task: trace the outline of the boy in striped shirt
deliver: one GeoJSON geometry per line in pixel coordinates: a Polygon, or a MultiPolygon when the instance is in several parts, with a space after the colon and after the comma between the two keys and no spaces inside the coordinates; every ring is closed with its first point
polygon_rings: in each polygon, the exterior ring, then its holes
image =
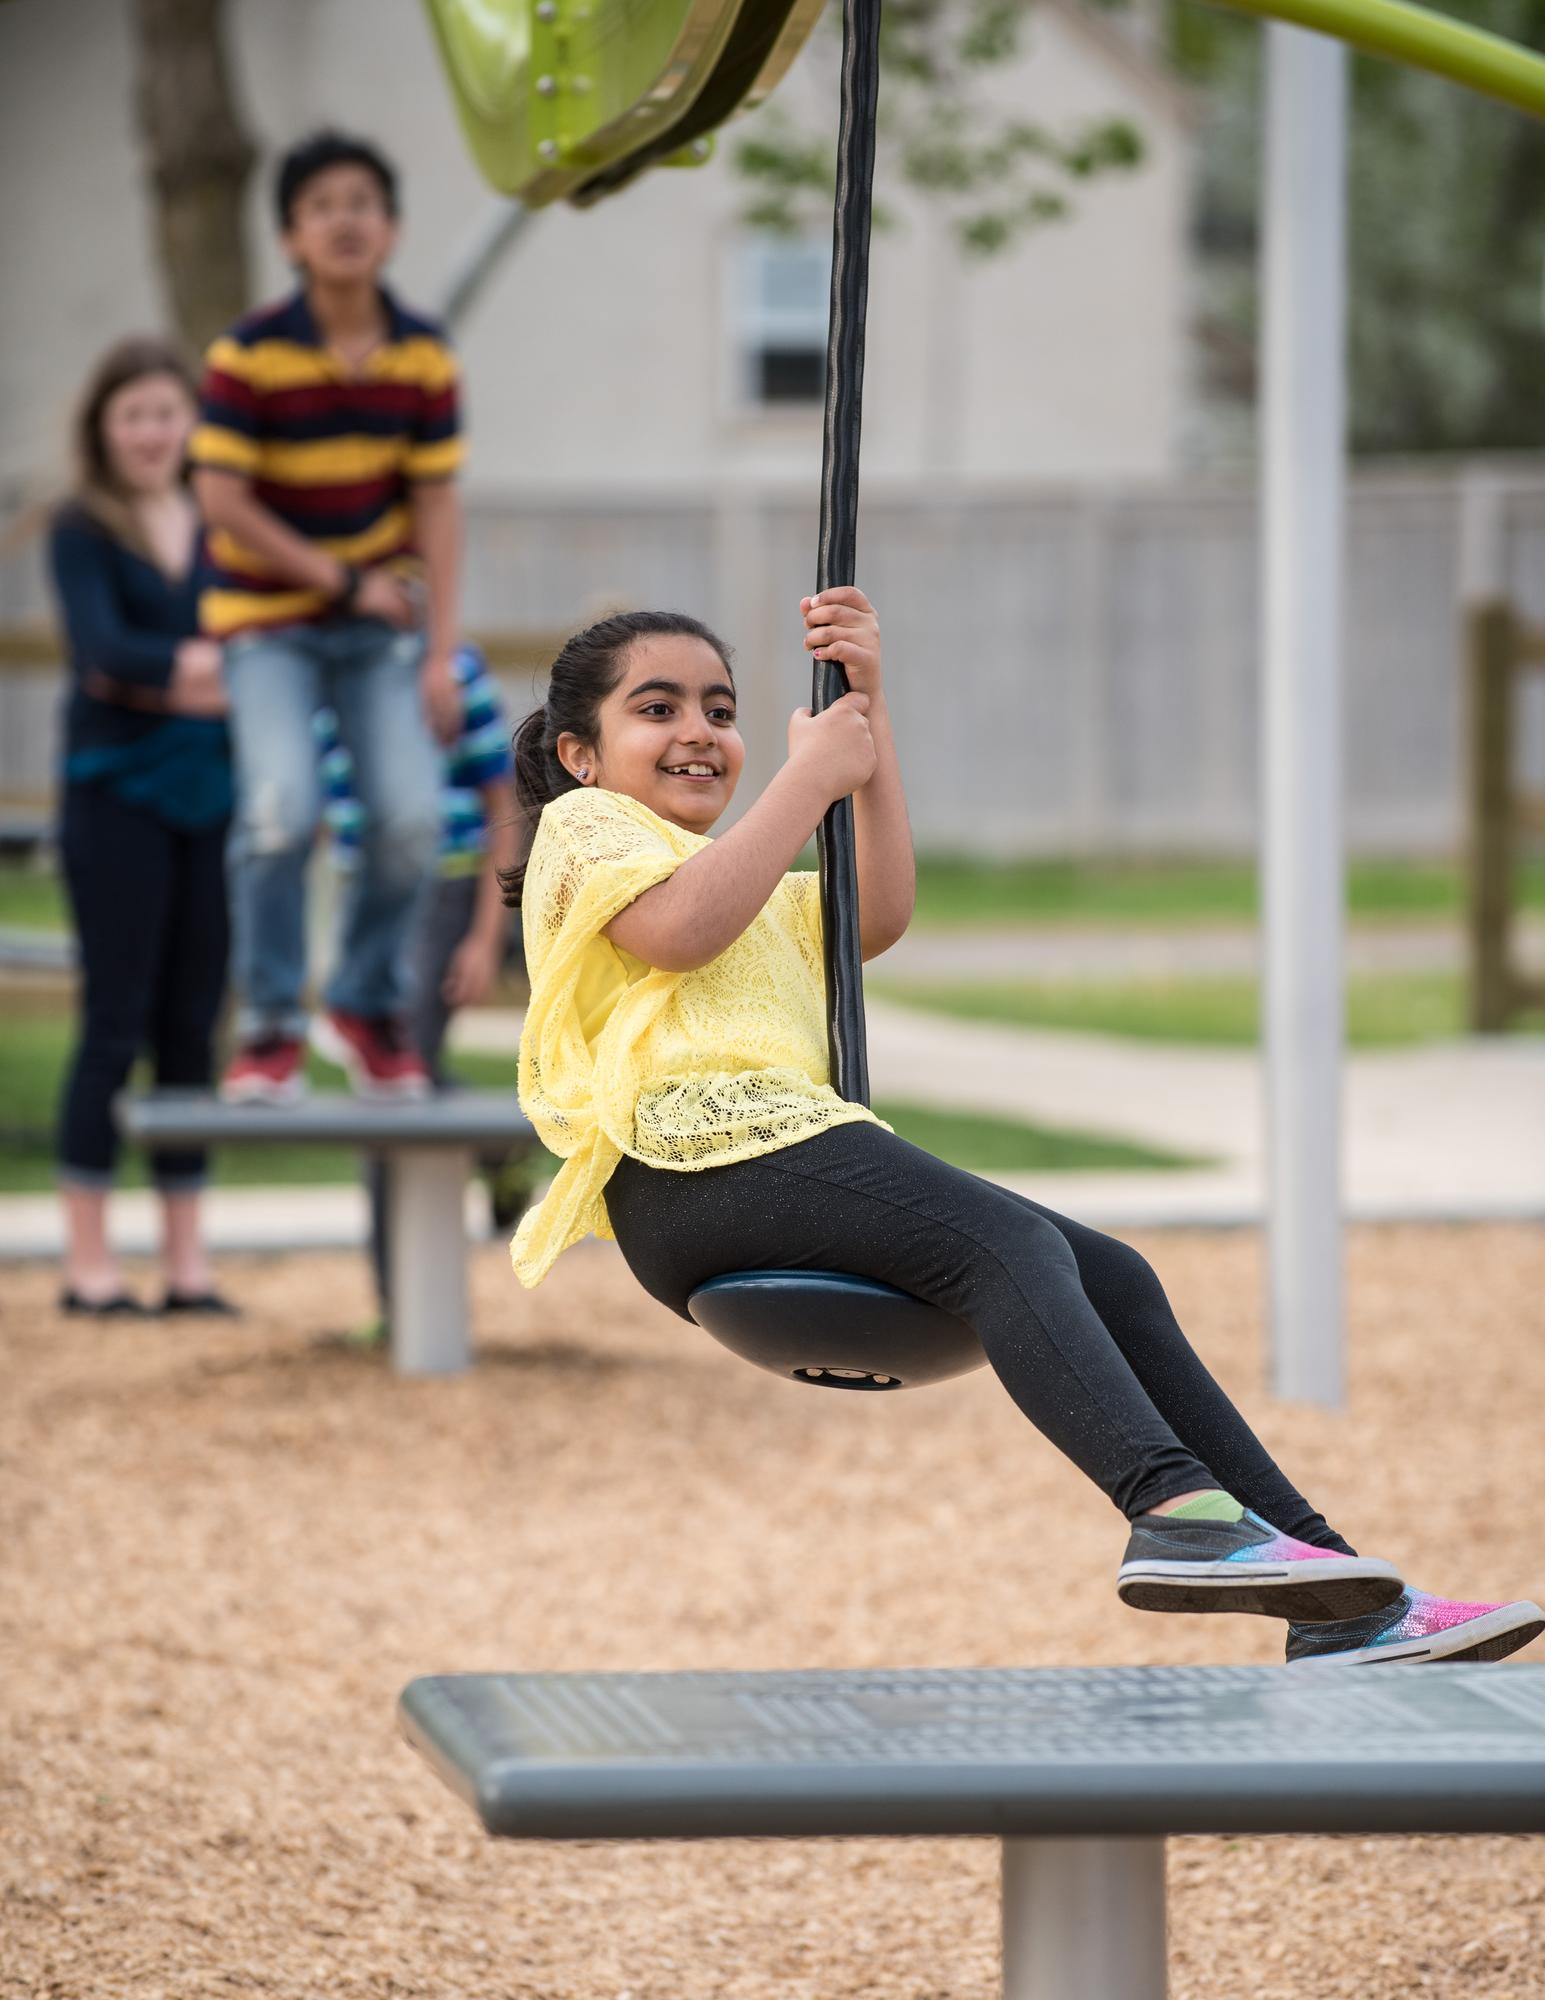
{"type": "Polygon", "coordinates": [[[322,809],[311,717],[324,702],[335,708],[369,826],[316,1041],[371,1094],[422,1096],[429,1078],[406,1030],[408,925],[433,865],[438,829],[438,750],[459,728],[461,704],[454,674],[462,519],[454,476],[462,459],[455,359],[434,324],[406,310],[379,281],[397,238],[396,173],[371,145],[324,132],[294,148],[280,164],[276,194],[283,245],[302,282],[290,298],[249,315],[210,347],[192,460],[215,575],[200,607],[204,631],[224,644],[237,784],[230,867],[238,1047],[221,1086],[230,1099],[287,1101],[300,1093],[305,1014],[305,866],[322,809]]]}

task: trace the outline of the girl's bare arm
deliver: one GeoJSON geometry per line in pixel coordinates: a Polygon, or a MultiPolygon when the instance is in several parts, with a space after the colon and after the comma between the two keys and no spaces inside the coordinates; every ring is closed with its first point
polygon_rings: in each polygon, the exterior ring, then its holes
{"type": "Polygon", "coordinates": [[[816,718],[803,710],[790,722],[790,758],[739,823],[630,904],[605,930],[616,945],[653,967],[675,972],[695,970],[721,954],[753,921],[811,837],[830,802],[862,786],[873,772],[875,753],[863,696],[848,696],[816,718]]]}

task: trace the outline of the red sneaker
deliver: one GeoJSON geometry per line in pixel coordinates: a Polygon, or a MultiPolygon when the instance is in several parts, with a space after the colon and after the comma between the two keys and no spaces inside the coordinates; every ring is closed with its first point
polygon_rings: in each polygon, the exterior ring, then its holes
{"type": "Polygon", "coordinates": [[[337,1010],[331,1010],[312,1021],[311,1045],[328,1060],[344,1068],[357,1095],[411,1100],[428,1096],[431,1087],[429,1072],[400,1022],[390,1017],[367,1018],[337,1010]]]}
{"type": "Polygon", "coordinates": [[[305,1094],[305,1082],[302,1070],[303,1046],[298,1038],[270,1034],[239,1047],[225,1070],[218,1091],[223,1101],[234,1103],[263,1103],[279,1105],[294,1103],[305,1094]]]}

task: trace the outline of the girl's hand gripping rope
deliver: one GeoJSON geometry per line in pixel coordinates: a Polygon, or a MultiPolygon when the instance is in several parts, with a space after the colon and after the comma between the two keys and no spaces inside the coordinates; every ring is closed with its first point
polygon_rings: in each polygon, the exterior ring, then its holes
{"type": "Polygon", "coordinates": [[[865,594],[855,586],[836,586],[800,602],[807,630],[803,645],[818,658],[835,660],[843,667],[852,692],[878,698],[881,692],[881,665],[879,619],[865,594]]]}
{"type": "Polygon", "coordinates": [[[795,711],[789,726],[789,763],[817,785],[828,804],[863,788],[874,774],[877,755],[868,717],[869,696],[855,693],[844,696],[817,716],[808,707],[795,711]]]}

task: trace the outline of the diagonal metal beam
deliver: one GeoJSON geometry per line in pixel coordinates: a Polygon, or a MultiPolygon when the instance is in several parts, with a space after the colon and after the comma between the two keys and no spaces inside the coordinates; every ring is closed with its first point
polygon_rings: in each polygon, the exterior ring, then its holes
{"type": "Polygon", "coordinates": [[[1545,55],[1407,0],[1212,0],[1229,9],[1306,28],[1336,38],[1364,52],[1426,70],[1539,117],[1545,117],[1545,55]]]}

